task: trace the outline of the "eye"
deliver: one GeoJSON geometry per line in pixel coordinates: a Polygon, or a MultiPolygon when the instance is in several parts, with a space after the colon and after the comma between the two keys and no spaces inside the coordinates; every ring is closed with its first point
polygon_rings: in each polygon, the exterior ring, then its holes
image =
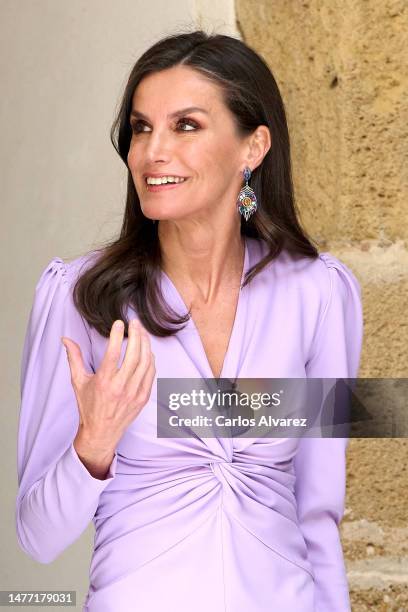
{"type": "Polygon", "coordinates": [[[193,128],[192,130],[181,130],[184,131],[194,131],[199,128],[199,126],[196,122],[191,119],[186,119],[184,118],[179,120],[178,125],[189,126],[193,128]]]}
{"type": "Polygon", "coordinates": [[[133,134],[134,133],[139,133],[146,130],[140,129],[141,127],[146,127],[146,123],[144,121],[138,120],[139,121],[135,121],[131,122],[131,126],[133,134]]]}
{"type": "MultiPolygon", "coordinates": [[[[201,128],[200,127],[197,122],[191,119],[187,118],[182,118],[177,122],[177,126],[182,128],[179,130],[183,132],[194,131],[201,128]],[[188,129],[183,129],[187,127],[188,129]]],[[[150,127],[142,120],[138,120],[136,121],[132,121],[130,125],[131,125],[132,132],[136,134],[149,131],[144,129],[146,127],[150,127]]]]}

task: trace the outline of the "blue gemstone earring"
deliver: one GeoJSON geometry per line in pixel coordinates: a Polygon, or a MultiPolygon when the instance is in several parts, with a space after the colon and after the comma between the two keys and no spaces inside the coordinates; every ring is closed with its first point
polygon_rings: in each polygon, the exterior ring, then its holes
{"type": "Polygon", "coordinates": [[[249,167],[245,167],[243,173],[244,179],[246,183],[241,189],[238,195],[237,202],[237,208],[239,213],[244,216],[245,220],[248,221],[252,214],[256,212],[257,208],[257,199],[253,190],[248,184],[248,182],[251,176],[251,171],[249,167]]]}

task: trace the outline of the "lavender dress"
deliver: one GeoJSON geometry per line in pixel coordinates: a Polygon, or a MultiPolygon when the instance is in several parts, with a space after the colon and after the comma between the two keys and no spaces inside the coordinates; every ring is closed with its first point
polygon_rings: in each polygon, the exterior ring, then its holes
{"type": "MultiPolygon", "coordinates": [[[[21,406],[18,443],[18,469],[19,489],[16,507],[16,523],[19,542],[25,552],[40,563],[50,563],[81,535],[92,519],[96,529],[88,595],[83,610],[90,612],[276,612],[348,612],[350,608],[347,580],[338,528],[344,510],[346,438],[156,438],[156,386],[155,382],[149,402],[120,439],[106,480],[93,478],[78,457],[72,443],[78,427],[78,412],[65,350],[60,339],[63,334],[80,344],[88,371],[97,371],[108,342],[80,317],[72,302],[72,287],[82,265],[88,265],[89,255],[65,264],[58,256],[47,265],[37,285],[24,345],[21,374],[21,406]]],[[[293,259],[285,251],[241,291],[233,329],[221,376],[229,378],[318,377],[357,377],[363,328],[360,287],[351,270],[329,253],[321,253],[318,259],[293,259]]],[[[169,338],[150,337],[159,378],[212,378],[212,373],[196,328],[191,319],[184,330],[169,338]]],[[[161,274],[162,289],[169,304],[182,314],[187,308],[167,275],[161,274]]],[[[264,255],[266,243],[246,238],[244,272],[264,255]]],[[[127,344],[124,340],[121,361],[127,344]]]]}

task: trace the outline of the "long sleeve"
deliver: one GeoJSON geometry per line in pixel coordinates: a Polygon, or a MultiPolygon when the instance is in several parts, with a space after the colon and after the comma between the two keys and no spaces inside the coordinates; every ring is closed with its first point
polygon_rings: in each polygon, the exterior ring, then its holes
{"type": "Polygon", "coordinates": [[[92,519],[97,508],[100,494],[114,478],[117,459],[116,452],[105,480],[101,480],[93,477],[80,460],[73,445],[79,422],[79,416],[75,394],[71,382],[71,376],[65,349],[61,341],[61,336],[69,337],[80,345],[87,372],[94,372],[89,328],[75,307],[72,298],[72,275],[71,264],[66,264],[59,258],[54,258],[43,272],[36,287],[23,349],[21,368],[21,399],[18,436],[17,460],[19,489],[16,501],[16,526],[19,543],[25,552],[39,562],[49,563],[80,536],[92,519]]]}
{"type": "MultiPolygon", "coordinates": [[[[344,512],[346,482],[346,460],[347,438],[306,438],[301,439],[295,459],[295,471],[296,477],[295,492],[298,508],[298,517],[308,550],[308,555],[315,573],[315,612],[350,612],[349,591],[340,536],[338,528],[344,512]]],[[[325,265],[322,275],[324,286],[329,296],[318,327],[306,365],[306,376],[316,378],[357,378],[363,333],[363,322],[360,285],[350,269],[329,253],[323,253],[318,257],[325,265]]]]}

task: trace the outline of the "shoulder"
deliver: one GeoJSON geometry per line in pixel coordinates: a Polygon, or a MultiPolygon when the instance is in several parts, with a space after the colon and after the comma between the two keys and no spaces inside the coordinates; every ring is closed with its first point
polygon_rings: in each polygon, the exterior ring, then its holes
{"type": "Polygon", "coordinates": [[[74,338],[78,335],[78,330],[88,326],[75,305],[73,290],[76,282],[79,277],[93,262],[98,253],[93,251],[66,262],[59,256],[52,258],[44,268],[36,285],[30,316],[30,328],[38,330],[40,334],[48,330],[57,330],[59,334],[74,338]]]}
{"type": "Polygon", "coordinates": [[[57,256],[51,259],[43,270],[36,285],[35,292],[30,311],[23,349],[23,353],[21,374],[23,379],[37,368],[44,367],[48,364],[55,365],[64,353],[60,339],[63,336],[70,338],[80,346],[87,364],[92,369],[92,354],[90,328],[87,322],[78,311],[74,303],[72,290],[75,280],[82,269],[91,263],[92,259],[88,254],[66,262],[62,258],[57,256]]]}
{"type": "MultiPolygon", "coordinates": [[[[353,271],[340,259],[329,252],[321,252],[314,258],[304,256],[291,253],[284,249],[281,253],[264,268],[261,273],[267,278],[269,287],[282,287],[294,297],[300,296],[306,307],[317,301],[321,306],[328,305],[333,296],[337,296],[342,300],[346,300],[351,294],[357,299],[361,293],[360,285],[353,271]]],[[[267,242],[251,240],[251,248],[257,261],[268,253],[267,242]]]]}
{"type": "Polygon", "coordinates": [[[35,322],[43,321],[44,327],[48,319],[65,318],[71,320],[77,320],[79,315],[75,305],[73,292],[76,282],[81,274],[92,265],[96,255],[95,252],[91,252],[66,262],[59,256],[52,258],[42,271],[35,287],[34,298],[32,304],[31,317],[35,322]]]}
{"type": "Polygon", "coordinates": [[[360,287],[359,283],[353,271],[340,259],[329,252],[320,252],[316,258],[301,257],[297,259],[289,255],[285,261],[290,262],[286,264],[288,269],[292,270],[293,274],[296,276],[310,288],[319,292],[328,299],[335,291],[342,293],[347,292],[348,288],[359,291],[360,287]]]}
{"type": "Polygon", "coordinates": [[[78,279],[96,260],[98,256],[98,251],[91,251],[69,261],[64,261],[61,257],[57,256],[51,259],[42,271],[36,286],[36,292],[47,290],[49,288],[58,286],[68,291],[72,289],[78,279]]]}

